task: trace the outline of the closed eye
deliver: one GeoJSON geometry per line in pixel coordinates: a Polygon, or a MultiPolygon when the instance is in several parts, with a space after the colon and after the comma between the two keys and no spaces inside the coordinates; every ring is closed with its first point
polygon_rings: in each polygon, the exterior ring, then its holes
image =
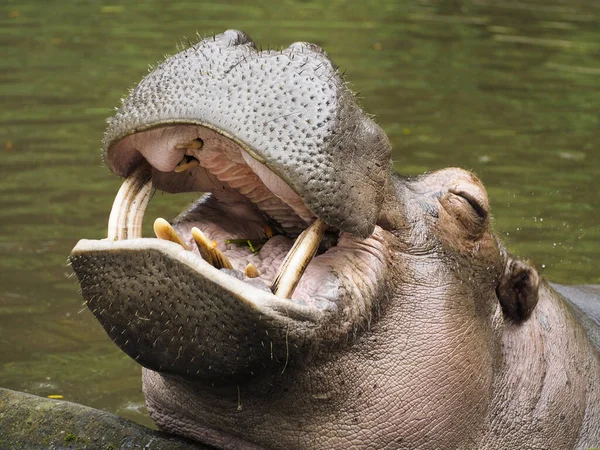
{"type": "Polygon", "coordinates": [[[449,192],[462,198],[465,199],[477,214],[477,215],[483,219],[486,219],[488,215],[488,212],[476,198],[469,193],[462,190],[454,189],[450,189],[449,192]]]}

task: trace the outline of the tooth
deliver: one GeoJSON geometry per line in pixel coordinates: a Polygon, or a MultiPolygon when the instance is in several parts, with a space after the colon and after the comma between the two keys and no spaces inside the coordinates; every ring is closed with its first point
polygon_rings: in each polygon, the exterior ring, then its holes
{"type": "Polygon", "coordinates": [[[191,232],[192,236],[198,247],[200,254],[204,260],[208,262],[209,264],[214,265],[212,256],[212,252],[214,248],[214,242],[209,240],[203,232],[197,227],[192,227],[191,232]]]}
{"type": "Polygon", "coordinates": [[[259,271],[252,263],[248,263],[245,269],[245,273],[246,277],[251,278],[256,278],[260,276],[260,272],[259,271]]]}
{"type": "Polygon", "coordinates": [[[269,239],[274,236],[274,232],[271,226],[267,225],[265,225],[263,226],[265,233],[265,234],[269,239]]]}
{"type": "Polygon", "coordinates": [[[114,200],[109,219],[107,236],[109,240],[122,240],[142,237],[142,224],[143,218],[152,190],[152,183],[151,179],[152,169],[148,164],[143,164],[138,167],[125,179],[114,200]]]}
{"type": "Polygon", "coordinates": [[[166,220],[161,218],[157,218],[154,223],[153,228],[157,238],[170,241],[181,245],[184,249],[189,250],[189,247],[184,243],[183,239],[179,236],[175,230],[166,220]]]}
{"type": "Polygon", "coordinates": [[[291,249],[286,256],[273,281],[271,287],[272,292],[276,295],[285,298],[291,298],[293,292],[301,278],[309,263],[314,256],[319,246],[328,225],[318,219],[299,235],[291,249]]]}
{"type": "Polygon", "coordinates": [[[193,227],[191,230],[192,236],[198,247],[201,256],[210,264],[219,269],[224,268],[229,269],[233,269],[233,266],[226,256],[218,249],[215,241],[209,240],[203,232],[198,227],[193,227]]]}
{"type": "Polygon", "coordinates": [[[202,148],[203,144],[203,141],[198,138],[186,143],[177,144],[175,147],[177,149],[198,149],[202,148]]]}
{"type": "Polygon", "coordinates": [[[192,157],[188,157],[187,155],[183,157],[183,158],[174,169],[174,172],[177,173],[183,172],[191,168],[195,167],[199,165],[199,161],[192,157]]]}
{"type": "Polygon", "coordinates": [[[219,250],[215,247],[213,251],[213,258],[215,262],[214,266],[219,269],[222,268],[229,269],[233,269],[233,267],[231,263],[225,255],[219,250]]]}

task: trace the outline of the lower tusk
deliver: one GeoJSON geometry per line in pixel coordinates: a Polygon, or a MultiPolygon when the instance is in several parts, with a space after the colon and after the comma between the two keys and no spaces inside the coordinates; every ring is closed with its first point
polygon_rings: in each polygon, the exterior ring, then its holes
{"type": "Polygon", "coordinates": [[[184,249],[189,250],[189,248],[168,221],[161,218],[157,218],[154,223],[153,229],[157,238],[173,242],[181,245],[184,249]]]}
{"type": "Polygon", "coordinates": [[[200,254],[204,260],[218,269],[224,268],[227,269],[233,269],[233,266],[226,256],[216,247],[216,242],[209,240],[203,232],[198,227],[192,227],[191,232],[192,236],[198,247],[200,254]]]}
{"type": "Polygon", "coordinates": [[[314,256],[319,246],[328,225],[318,219],[315,222],[300,234],[280,267],[271,285],[271,291],[276,295],[285,298],[290,298],[308,265],[314,256]]]}
{"type": "Polygon", "coordinates": [[[138,167],[125,179],[114,200],[109,219],[107,236],[109,240],[120,240],[138,238],[142,237],[142,223],[144,214],[152,191],[151,168],[148,164],[143,164],[138,167]]]}

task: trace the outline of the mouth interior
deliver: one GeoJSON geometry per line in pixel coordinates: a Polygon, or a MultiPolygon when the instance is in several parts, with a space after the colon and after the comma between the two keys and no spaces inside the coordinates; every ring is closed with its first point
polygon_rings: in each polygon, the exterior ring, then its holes
{"type": "Polygon", "coordinates": [[[352,236],[328,226],[310,212],[298,194],[249,150],[235,140],[205,126],[193,125],[173,125],[152,129],[131,135],[115,143],[108,152],[108,163],[122,175],[128,175],[115,200],[109,221],[108,240],[140,239],[144,213],[154,188],[170,192],[198,191],[207,193],[172,221],[173,229],[160,218],[154,223],[157,237],[175,242],[214,267],[255,287],[304,305],[327,309],[334,294],[332,288],[328,290],[335,260],[344,257],[344,242],[354,240],[352,236]]]}

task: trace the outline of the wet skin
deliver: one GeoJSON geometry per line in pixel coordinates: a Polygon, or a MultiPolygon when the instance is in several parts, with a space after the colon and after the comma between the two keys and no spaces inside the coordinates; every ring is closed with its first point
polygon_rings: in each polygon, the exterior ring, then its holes
{"type": "Polygon", "coordinates": [[[70,258],[88,305],[116,344],[144,367],[144,391],[151,416],[162,429],[222,448],[335,448],[370,445],[376,448],[548,448],[584,448],[600,443],[600,359],[594,303],[583,311],[560,296],[529,264],[510,255],[491,230],[489,201],[482,183],[472,174],[460,169],[446,169],[407,180],[390,170],[390,145],[384,133],[359,107],[323,51],[312,44],[296,44],[280,52],[258,52],[245,34],[231,31],[204,41],[165,61],[139,84],[113,118],[105,138],[105,160],[110,169],[128,180],[111,214],[108,240],[78,242],[70,258]],[[172,222],[181,243],[141,237],[140,225],[150,186],[171,192],[209,192],[172,222]],[[291,286],[283,295],[274,281],[293,272],[288,254],[301,255],[291,286]],[[303,230],[321,225],[323,242],[309,245],[303,230]],[[207,256],[214,249],[232,265],[229,269],[207,256]],[[209,244],[198,245],[191,229],[201,229],[209,244]],[[234,242],[261,242],[258,250],[234,242]]]}

